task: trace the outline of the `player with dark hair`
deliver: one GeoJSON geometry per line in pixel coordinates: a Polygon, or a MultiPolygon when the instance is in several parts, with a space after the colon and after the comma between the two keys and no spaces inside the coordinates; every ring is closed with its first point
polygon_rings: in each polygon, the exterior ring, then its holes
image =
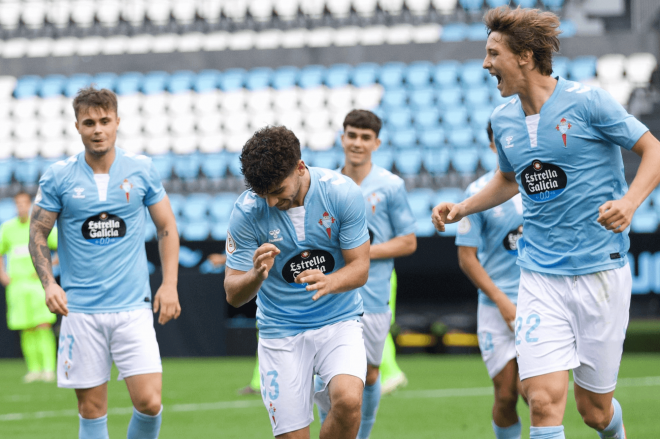
{"type": "Polygon", "coordinates": [[[225,287],[228,302],[236,308],[257,297],[257,317],[259,329],[259,361],[262,399],[267,409],[275,437],[289,439],[310,438],[309,425],[313,420],[313,398],[330,412],[321,430],[321,438],[354,439],[358,431],[366,368],[366,356],[359,317],[363,313],[362,300],[357,290],[367,282],[369,267],[369,243],[364,204],[359,188],[349,179],[334,171],[307,167],[301,159],[300,144],[294,133],[284,127],[266,127],[256,132],[243,148],[241,156],[242,171],[249,189],[239,197],[232,211],[226,244],[227,260],[225,287]],[[313,374],[319,375],[328,386],[314,394],[313,374]]]}
{"type": "MultiPolygon", "coordinates": [[[[347,114],[343,123],[344,131],[341,137],[345,155],[345,165],[340,171],[359,185],[366,203],[366,215],[371,243],[370,254],[371,263],[368,282],[358,290],[364,301],[363,332],[367,357],[367,376],[363,395],[362,418],[357,439],[368,439],[375,421],[381,395],[381,383],[379,372],[385,341],[390,329],[392,313],[388,305],[390,294],[390,283],[395,257],[407,256],[416,251],[415,220],[408,202],[404,183],[402,179],[388,171],[372,163],[371,157],[381,144],[378,138],[382,122],[374,113],[364,110],[353,110],[347,114]]],[[[323,387],[322,377],[317,377],[316,383],[317,389],[323,387]]],[[[323,424],[326,414],[319,406],[319,415],[323,424]]]]}
{"type": "Polygon", "coordinates": [[[488,11],[484,19],[489,34],[483,67],[496,77],[501,95],[512,99],[494,110],[491,120],[501,167],[482,190],[461,203],[441,203],[433,209],[433,222],[438,230],[469,215],[497,206],[521,192],[524,211],[524,240],[519,249],[518,263],[521,273],[515,328],[515,339],[522,388],[529,401],[531,414],[531,438],[564,438],[562,422],[568,393],[569,369],[573,369],[575,401],[583,420],[602,437],[625,438],[621,406],[613,397],[629,315],[631,288],[631,273],[627,258],[629,246],[628,229],[635,211],[660,181],[660,144],[643,124],[627,113],[606,91],[552,76],[552,54],[558,50],[559,19],[553,13],[530,9],[501,7],[488,11]],[[625,182],[620,147],[633,151],[642,159],[630,189],[625,182]]]}
{"type": "MultiPolygon", "coordinates": [[[[481,354],[494,385],[494,403],[492,413],[492,425],[497,439],[521,438],[522,426],[516,410],[519,383],[514,334],[513,333],[520,275],[520,269],[516,265],[518,243],[522,244],[522,232],[523,212],[521,195],[517,194],[511,199],[491,209],[464,217],[459,223],[455,242],[458,248],[459,267],[479,290],[477,329],[481,354]]],[[[465,192],[465,199],[479,192],[494,176],[496,169],[486,174],[468,186],[465,192]]],[[[490,122],[487,128],[492,152],[497,153],[490,122]]]]}
{"type": "MultiPolygon", "coordinates": [[[[50,312],[45,303],[45,293],[33,265],[28,251],[29,235],[29,220],[32,198],[27,192],[19,192],[14,197],[18,217],[7,221],[0,226],[0,257],[4,255],[7,259],[7,272],[0,258],[0,283],[5,287],[7,307],[7,323],[9,330],[20,330],[21,349],[29,371],[22,380],[27,383],[41,381],[51,382],[55,380],[56,340],[51,328],[56,320],[56,315],[50,312]]],[[[57,233],[55,229],[48,237],[47,242],[49,250],[55,250],[57,246],[57,233]]]]}
{"type": "Polygon", "coordinates": [[[163,269],[163,281],[153,301],[153,312],[160,311],[159,322],[163,324],[180,314],[177,289],[179,240],[173,212],[154,165],[147,156],[130,154],[114,146],[119,122],[116,96],[109,89],[97,90],[90,87],[80,91],[73,102],[76,118],[75,124],[85,148],[83,152],[50,166],[40,180],[30,224],[30,255],[46,293],[46,303],[52,312],[63,315],[57,364],[58,386],[75,389],[80,417],[79,438],[107,438],[107,387],[113,361],[119,370],[119,378],[125,380],[134,408],[127,435],[128,439],[157,438],[161,424],[162,366],[153,324],[152,306],[144,239],[147,206],[158,231],[159,248],[163,269]],[[54,281],[47,238],[56,221],[58,225],[59,254],[61,269],[61,287],[54,281]]]}

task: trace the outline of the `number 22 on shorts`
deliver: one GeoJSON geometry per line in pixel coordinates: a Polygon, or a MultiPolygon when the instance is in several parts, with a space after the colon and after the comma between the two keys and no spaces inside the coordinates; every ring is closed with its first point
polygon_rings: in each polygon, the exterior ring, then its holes
{"type": "MultiPolygon", "coordinates": [[[[525,333],[525,342],[530,343],[534,343],[538,341],[538,337],[532,337],[532,332],[537,329],[541,322],[541,319],[539,315],[534,313],[529,315],[526,320],[527,325],[532,325],[525,333]]],[[[515,344],[520,345],[522,341],[520,338],[520,332],[522,328],[523,321],[523,317],[517,317],[515,324],[515,344]]]]}

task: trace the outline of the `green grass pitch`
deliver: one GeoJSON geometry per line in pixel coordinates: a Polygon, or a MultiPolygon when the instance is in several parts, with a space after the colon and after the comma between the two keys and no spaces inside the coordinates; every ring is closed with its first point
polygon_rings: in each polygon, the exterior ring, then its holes
{"type": "MultiPolygon", "coordinates": [[[[493,438],[490,422],[492,394],[484,365],[478,356],[419,356],[400,356],[399,362],[409,379],[409,386],[382,400],[371,439],[402,438],[493,438]]],[[[163,401],[165,407],[160,438],[272,438],[268,415],[258,396],[240,397],[236,391],[250,381],[254,358],[216,358],[211,359],[165,359],[163,401]]],[[[53,439],[77,437],[78,423],[74,391],[43,383],[23,384],[21,378],[25,371],[21,360],[0,361],[2,381],[0,396],[0,437],[10,439],[46,438],[53,439]]],[[[623,359],[616,396],[623,406],[625,423],[629,439],[660,437],[660,354],[627,354],[623,359]]],[[[116,381],[116,369],[109,385],[109,430],[111,438],[125,438],[131,411],[131,404],[124,383],[116,381]]],[[[564,423],[567,438],[596,438],[597,434],[581,423],[571,391],[564,423]]],[[[518,409],[524,425],[523,437],[528,438],[529,414],[521,400],[518,409]]],[[[312,437],[318,437],[319,425],[317,420],[312,425],[312,437]]]]}

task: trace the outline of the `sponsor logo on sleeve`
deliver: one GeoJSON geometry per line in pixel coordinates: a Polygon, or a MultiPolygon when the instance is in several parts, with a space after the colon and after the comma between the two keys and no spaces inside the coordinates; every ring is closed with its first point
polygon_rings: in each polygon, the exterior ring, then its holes
{"type": "Polygon", "coordinates": [[[288,260],[282,269],[282,275],[285,281],[294,286],[304,288],[308,284],[298,284],[294,282],[297,277],[302,271],[317,269],[326,274],[331,273],[335,267],[335,261],[333,255],[327,251],[315,249],[317,250],[306,250],[288,260]]]}
{"type": "Polygon", "coordinates": [[[115,243],[126,235],[126,225],[123,219],[107,212],[103,212],[100,214],[89,218],[83,222],[82,229],[82,236],[89,242],[96,245],[110,245],[115,243]]]}
{"type": "Polygon", "coordinates": [[[521,183],[527,195],[533,200],[539,202],[547,202],[559,196],[565,189],[567,185],[567,177],[565,172],[559,167],[555,165],[534,160],[531,165],[523,170],[521,176],[521,183]]]}
{"type": "Polygon", "coordinates": [[[470,220],[466,217],[465,217],[459,221],[458,226],[457,232],[460,234],[468,234],[471,229],[471,224],[470,220]]]}
{"type": "Polygon", "coordinates": [[[509,231],[503,241],[503,245],[507,252],[514,255],[518,255],[518,241],[522,238],[523,234],[523,226],[521,225],[514,229],[509,231]]]}
{"type": "Polygon", "coordinates": [[[228,231],[227,230],[226,250],[227,254],[233,254],[236,249],[236,244],[230,232],[228,231]]]}

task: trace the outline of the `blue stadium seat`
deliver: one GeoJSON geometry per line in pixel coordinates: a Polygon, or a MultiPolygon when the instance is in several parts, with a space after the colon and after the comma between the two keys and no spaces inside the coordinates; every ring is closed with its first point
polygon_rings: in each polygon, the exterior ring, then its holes
{"type": "Polygon", "coordinates": [[[393,132],[391,136],[390,142],[392,146],[399,149],[403,149],[416,147],[416,142],[417,138],[415,128],[406,128],[404,129],[399,129],[393,132]]]}
{"type": "Polygon", "coordinates": [[[261,67],[250,70],[247,74],[247,77],[245,83],[246,88],[250,90],[260,90],[269,87],[273,71],[271,68],[261,67]]]}
{"type": "Polygon", "coordinates": [[[20,160],[15,162],[14,173],[14,177],[18,182],[22,184],[29,185],[36,184],[40,176],[41,170],[41,164],[39,159],[28,159],[26,160],[20,160]]]}
{"type": "Polygon", "coordinates": [[[513,97],[511,96],[505,98],[501,96],[501,94],[499,90],[495,87],[494,86],[491,90],[491,100],[492,104],[496,107],[505,103],[507,103],[513,99],[513,97]]]}
{"type": "Polygon", "coordinates": [[[284,89],[294,87],[300,70],[296,67],[290,66],[284,66],[277,69],[273,72],[272,81],[272,87],[276,89],[284,89]]]}
{"type": "Polygon", "coordinates": [[[473,146],[473,132],[471,128],[467,127],[464,128],[456,128],[448,132],[447,138],[450,145],[457,149],[461,149],[473,146]]]}
{"type": "Polygon", "coordinates": [[[209,194],[203,193],[194,193],[187,196],[184,204],[182,207],[182,217],[189,221],[199,221],[205,219],[211,203],[211,198],[209,194]]]}
{"type": "Polygon", "coordinates": [[[577,28],[573,21],[566,19],[568,20],[561,20],[560,24],[560,28],[559,28],[561,32],[558,37],[561,38],[567,38],[574,37],[577,33],[577,28]]]}
{"type": "Polygon", "coordinates": [[[213,221],[228,221],[229,219],[235,203],[238,197],[238,194],[229,192],[224,192],[216,195],[210,202],[209,212],[213,221]]]}
{"type": "Polygon", "coordinates": [[[13,173],[14,164],[13,160],[9,159],[10,160],[0,160],[0,186],[4,186],[8,185],[11,181],[13,173]]]}
{"type": "Polygon", "coordinates": [[[210,179],[222,179],[226,175],[227,167],[227,159],[225,154],[219,153],[209,154],[202,155],[201,160],[201,169],[205,176],[210,179]]]}
{"type": "Polygon", "coordinates": [[[464,198],[464,191],[458,188],[446,187],[448,188],[443,188],[436,191],[432,204],[434,206],[442,202],[457,203],[461,202],[464,198]]]}
{"type": "Polygon", "coordinates": [[[325,76],[324,81],[325,85],[331,88],[341,87],[348,84],[351,76],[352,67],[347,64],[336,64],[333,65],[325,71],[325,76]]]}
{"type": "Polygon", "coordinates": [[[483,0],[459,0],[460,5],[467,11],[471,12],[475,12],[480,11],[483,5],[483,0]]]}
{"type": "Polygon", "coordinates": [[[433,107],[429,107],[415,112],[413,116],[414,120],[414,125],[418,130],[425,129],[432,129],[438,127],[440,123],[440,113],[437,108],[433,107]]]}
{"type": "Polygon", "coordinates": [[[36,96],[40,88],[42,80],[39,76],[35,75],[27,75],[19,78],[15,86],[13,94],[14,98],[20,99],[29,97],[36,96]]]}
{"type": "Polygon", "coordinates": [[[403,78],[404,73],[406,69],[406,64],[399,62],[389,62],[382,66],[379,72],[379,82],[385,89],[398,88],[402,86],[403,78]]]}
{"type": "Polygon", "coordinates": [[[463,41],[466,39],[469,29],[467,25],[463,23],[450,23],[443,26],[442,31],[440,38],[442,41],[453,42],[463,41]]]}
{"type": "Polygon", "coordinates": [[[240,155],[239,153],[226,153],[227,161],[229,170],[233,176],[238,178],[242,178],[240,155]]]}
{"type": "Polygon", "coordinates": [[[470,87],[479,86],[483,86],[486,80],[490,75],[487,70],[483,69],[483,60],[469,60],[464,63],[462,69],[460,73],[461,80],[464,87],[468,86],[470,87]]]}
{"type": "Polygon", "coordinates": [[[408,87],[409,88],[414,89],[427,88],[430,84],[431,75],[433,68],[433,64],[427,61],[412,62],[407,68],[405,72],[405,81],[408,87]]]}
{"type": "Polygon", "coordinates": [[[229,227],[229,221],[225,222],[217,222],[212,225],[211,234],[212,239],[218,241],[225,241],[227,237],[227,231],[229,227]]]}
{"type": "Polygon", "coordinates": [[[329,169],[336,169],[343,161],[343,151],[340,149],[334,148],[329,150],[312,152],[311,157],[311,162],[312,166],[317,167],[329,169]]]}
{"type": "Polygon", "coordinates": [[[377,151],[372,154],[372,162],[377,165],[387,170],[391,170],[394,161],[394,157],[393,153],[391,149],[385,146],[381,146],[377,151]]]}
{"type": "Polygon", "coordinates": [[[152,161],[161,179],[162,180],[166,181],[170,179],[172,175],[173,161],[173,157],[169,154],[165,154],[163,155],[153,156],[152,161]]]}
{"type": "Polygon", "coordinates": [[[118,77],[116,73],[108,72],[103,72],[105,73],[100,73],[96,75],[92,78],[92,84],[98,89],[102,89],[115,90],[118,77]]]}
{"type": "Polygon", "coordinates": [[[490,89],[486,85],[482,85],[484,86],[471,87],[464,91],[465,101],[466,106],[473,108],[479,108],[490,105],[490,89]]]}
{"type": "Polygon", "coordinates": [[[321,65],[308,65],[299,71],[298,77],[297,81],[299,86],[303,88],[310,88],[317,87],[322,85],[324,73],[325,73],[325,67],[321,65]]]}
{"type": "Polygon", "coordinates": [[[390,130],[392,135],[399,129],[403,129],[408,128],[411,124],[411,111],[406,107],[404,107],[388,112],[386,120],[388,125],[388,129],[390,130]]]}
{"type": "Polygon", "coordinates": [[[73,98],[77,94],[79,90],[88,86],[92,83],[92,76],[87,74],[75,74],[68,78],[68,79],[64,85],[64,93],[66,97],[73,98]]]}
{"type": "Polygon", "coordinates": [[[188,92],[192,88],[196,78],[196,76],[194,72],[186,70],[183,70],[174,72],[170,77],[167,86],[167,90],[172,94],[184,92],[188,92]]]}
{"type": "Polygon", "coordinates": [[[469,25],[467,33],[467,39],[471,41],[486,41],[488,37],[487,31],[485,25],[482,23],[474,23],[469,25]]]}
{"type": "Polygon", "coordinates": [[[541,0],[544,6],[549,9],[554,10],[559,10],[563,7],[564,1],[565,0],[541,0]]]}
{"type": "Polygon", "coordinates": [[[17,216],[17,212],[15,204],[13,198],[5,198],[0,200],[0,225],[4,222],[17,216]]]}
{"type": "Polygon", "coordinates": [[[474,148],[453,149],[451,157],[452,167],[460,174],[464,176],[471,176],[475,174],[479,159],[478,149],[474,148]]]}
{"type": "Polygon", "coordinates": [[[423,161],[425,169],[434,176],[442,176],[446,174],[449,166],[449,148],[425,148],[423,151],[423,161]]]}
{"type": "Polygon", "coordinates": [[[457,105],[460,105],[462,100],[463,92],[461,88],[457,86],[453,86],[438,91],[437,97],[438,103],[441,107],[445,108],[450,110],[457,105]]]}
{"type": "Polygon", "coordinates": [[[436,235],[436,230],[430,218],[430,212],[427,217],[423,218],[416,218],[416,224],[415,235],[418,237],[430,237],[436,235]]]}
{"type": "Polygon", "coordinates": [[[46,98],[54,96],[61,95],[64,87],[68,80],[66,76],[53,74],[45,77],[42,81],[40,85],[39,95],[43,98],[46,98]]]}
{"type": "Polygon", "coordinates": [[[223,91],[232,91],[237,90],[243,87],[246,76],[246,70],[238,68],[235,68],[224,71],[220,77],[218,83],[220,87],[223,91]]]}
{"type": "Polygon", "coordinates": [[[203,241],[207,239],[211,231],[211,224],[205,220],[201,220],[187,223],[183,226],[182,234],[182,238],[187,241],[203,241]]]}
{"type": "Polygon", "coordinates": [[[141,87],[142,93],[146,95],[162,93],[165,89],[168,84],[170,75],[166,72],[162,71],[153,71],[146,74],[143,78],[141,87]]]}
{"type": "Polygon", "coordinates": [[[552,76],[559,76],[563,78],[567,78],[568,74],[568,68],[570,64],[570,60],[566,57],[557,56],[553,58],[553,69],[552,76]]]}
{"type": "Polygon", "coordinates": [[[378,72],[379,68],[379,65],[374,63],[360,63],[353,69],[351,77],[351,83],[357,87],[361,87],[373,84],[376,82],[378,72]]]}
{"type": "Polygon", "coordinates": [[[443,117],[443,124],[445,129],[449,131],[450,130],[461,128],[467,126],[467,119],[468,113],[466,108],[462,106],[456,106],[444,112],[443,117]]]}
{"type": "Polygon", "coordinates": [[[409,100],[410,106],[416,109],[419,109],[431,107],[435,105],[435,98],[436,94],[434,89],[430,87],[426,87],[424,88],[420,88],[409,92],[409,100]]]}
{"type": "Polygon", "coordinates": [[[444,129],[439,126],[435,128],[429,129],[418,130],[418,139],[421,146],[427,148],[440,148],[445,146],[445,133],[444,129]]]}
{"type": "MultiPolygon", "coordinates": [[[[655,209],[659,216],[660,214],[660,189],[655,189],[649,197],[652,201],[655,209]]],[[[2,163],[1,161],[0,164],[2,163]]]]}
{"type": "Polygon", "coordinates": [[[115,85],[116,89],[115,90],[118,95],[129,95],[137,93],[139,91],[143,77],[143,74],[138,72],[126,72],[117,77],[115,85]]]}
{"type": "Polygon", "coordinates": [[[168,196],[172,210],[176,218],[180,217],[182,213],[183,207],[185,205],[186,197],[181,194],[172,193],[174,194],[168,194],[168,196]]]}
{"type": "Polygon", "coordinates": [[[486,0],[487,6],[490,8],[496,8],[500,6],[504,6],[509,4],[510,0],[486,0]]]}
{"type": "Polygon", "coordinates": [[[631,223],[631,231],[637,233],[654,233],[658,228],[658,215],[654,210],[648,209],[649,210],[636,211],[631,223]]]}
{"type": "Polygon", "coordinates": [[[469,114],[470,122],[474,129],[485,129],[490,119],[493,109],[489,104],[480,108],[476,108],[470,111],[469,114]]]}
{"type": "Polygon", "coordinates": [[[537,0],[513,0],[513,2],[516,6],[520,6],[522,8],[532,8],[536,6],[537,2],[537,0]]]}
{"type": "Polygon", "coordinates": [[[451,88],[457,86],[458,75],[462,65],[456,61],[445,61],[438,64],[434,69],[433,74],[433,78],[436,88],[451,88]]]}
{"type": "Polygon", "coordinates": [[[397,88],[388,90],[384,93],[381,102],[381,106],[388,110],[392,110],[401,108],[406,106],[407,93],[405,89],[401,87],[402,88],[397,88]]]}
{"type": "Polygon", "coordinates": [[[197,178],[199,174],[201,159],[199,154],[176,154],[173,160],[174,172],[181,180],[193,180],[197,178]]]}
{"type": "Polygon", "coordinates": [[[193,82],[193,88],[197,93],[201,93],[216,89],[218,86],[219,81],[222,75],[218,70],[210,69],[206,69],[198,73],[193,82]]]}
{"type": "Polygon", "coordinates": [[[594,77],[596,73],[596,66],[597,58],[593,56],[582,56],[574,59],[569,68],[570,75],[570,79],[574,81],[582,81],[594,77]]]}
{"type": "Polygon", "coordinates": [[[413,149],[400,150],[395,153],[395,164],[398,171],[405,177],[413,177],[419,174],[422,162],[422,151],[418,148],[411,148],[413,149]]]}
{"type": "Polygon", "coordinates": [[[480,162],[482,167],[487,171],[492,171],[497,167],[498,163],[498,155],[488,148],[482,148],[480,154],[480,162]]]}
{"type": "Polygon", "coordinates": [[[490,140],[487,133],[486,128],[487,124],[482,127],[477,127],[473,125],[473,134],[475,138],[475,142],[480,146],[485,147],[489,147],[490,143],[490,140]]]}
{"type": "Polygon", "coordinates": [[[418,188],[408,191],[408,201],[414,216],[426,215],[430,218],[432,205],[431,204],[433,197],[434,193],[432,189],[424,188],[418,188]]]}

